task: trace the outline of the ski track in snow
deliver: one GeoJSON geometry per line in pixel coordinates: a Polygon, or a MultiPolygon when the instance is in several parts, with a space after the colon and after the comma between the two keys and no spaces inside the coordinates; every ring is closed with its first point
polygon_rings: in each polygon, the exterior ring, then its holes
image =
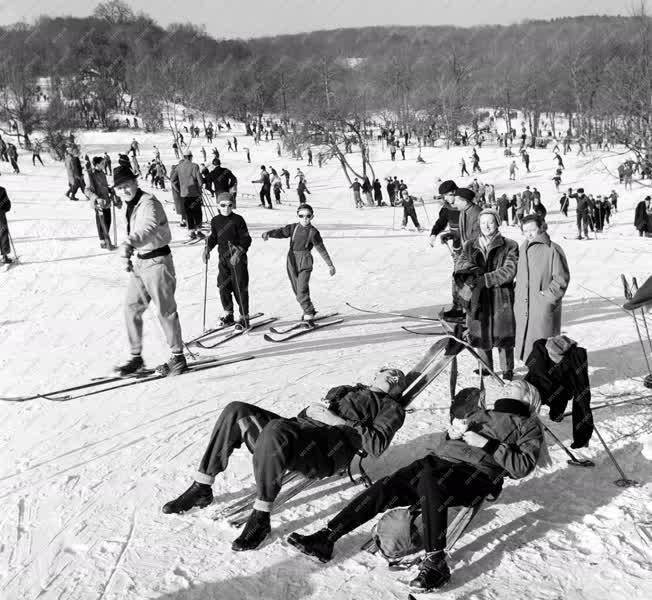
{"type": "MultiPolygon", "coordinates": [[[[2,462],[0,466],[0,599],[167,600],[333,599],[380,600],[408,597],[404,582],[416,572],[388,572],[384,560],[358,550],[369,534],[371,523],[338,542],[333,560],[325,566],[304,556],[283,541],[290,532],[319,528],[360,490],[343,478],[302,491],[272,516],[273,536],[258,552],[232,553],[229,547],[238,530],[211,516],[253,488],[251,457],[244,449],[233,454],[228,471],[214,485],[214,505],[179,516],[162,515],[160,507],[188,486],[218,412],[231,400],[251,402],[291,416],[335,385],[369,380],[378,367],[391,364],[408,370],[436,339],[410,335],[399,328],[420,323],[396,317],[355,313],[345,303],[432,316],[449,303],[451,258],[443,247],[429,248],[426,234],[400,230],[401,209],[355,209],[336,165],[305,167],[319,228],[339,272],[331,279],[317,254],[310,288],[317,307],[324,312],[339,311],[344,323],[276,346],[263,341],[264,329],[238,338],[211,353],[226,356],[254,353],[256,360],[60,403],[39,399],[21,404],[0,403],[2,462]]],[[[451,554],[452,582],[436,596],[445,599],[640,599],[650,597],[650,550],[651,466],[640,453],[650,414],[649,399],[595,411],[596,424],[628,476],[641,481],[641,487],[622,489],[613,484],[618,474],[596,438],[585,453],[597,463],[595,469],[570,468],[562,451],[551,445],[554,467],[517,482],[508,481],[499,499],[482,511],[451,554]]],[[[125,278],[117,254],[99,250],[92,213],[85,202],[72,203],[61,197],[67,185],[63,165],[47,161],[44,168],[33,168],[21,152],[25,174],[2,177],[14,206],[8,220],[22,263],[0,275],[0,396],[10,396],[55,390],[107,374],[127,353],[122,311],[125,278]]],[[[583,186],[593,194],[619,191],[619,211],[598,241],[564,241],[575,233],[574,218],[561,216],[551,179],[554,163],[550,150],[531,151],[533,172],[514,183],[507,181],[507,159],[491,145],[480,150],[484,171],[478,179],[496,184],[498,195],[537,185],[548,209],[550,236],[565,248],[573,278],[564,303],[563,330],[588,349],[595,404],[629,394],[646,394],[640,382],[645,367],[631,317],[597,294],[622,303],[621,273],[638,276],[641,284],[649,274],[649,241],[636,238],[632,224],[634,204],[647,193],[641,187],[624,193],[597,161],[567,155],[562,188],[583,186]]],[[[291,189],[279,210],[260,210],[254,197],[238,203],[254,237],[250,258],[252,308],[280,318],[274,325],[284,328],[300,314],[285,275],[286,240],[261,241],[260,232],[295,220],[296,200],[291,189]]],[[[419,397],[386,455],[364,465],[374,480],[435,448],[448,416],[448,378],[446,372],[419,397]]],[[[179,310],[186,340],[201,331],[203,286],[201,246],[183,246],[171,203],[164,204],[172,223],[179,310]]],[[[378,175],[405,178],[413,194],[431,199],[437,177],[457,179],[459,158],[471,148],[422,149],[427,165],[415,165],[416,149],[408,149],[408,160],[391,163],[383,153],[374,163],[378,175]]],[[[144,317],[145,359],[150,367],[168,358],[157,318],[148,310],[144,317]]],[[[132,131],[113,133],[79,133],[83,150],[93,156],[108,144],[127,147],[132,131]]],[[[156,143],[167,165],[173,163],[165,134],[140,134],[143,164],[156,143]]],[[[252,148],[256,161],[295,169],[300,163],[275,157],[275,141],[252,148]]],[[[209,267],[208,324],[216,321],[220,313],[214,260],[209,267]]],[[[227,152],[225,162],[244,183],[257,175],[258,168],[227,152]]],[[[477,383],[471,358],[461,355],[458,388],[477,383]]],[[[431,228],[438,209],[431,203],[416,208],[423,227],[431,228]]],[[[554,423],[544,420],[566,443],[570,441],[570,420],[554,423]]],[[[612,170],[622,157],[608,154],[603,160],[612,170]]],[[[521,242],[520,232],[507,226],[502,233],[521,242]]],[[[252,186],[242,183],[241,193],[256,193],[252,186]]],[[[119,232],[124,231],[124,215],[118,211],[119,232]]],[[[158,198],[169,201],[170,192],[156,192],[158,198]]]]}

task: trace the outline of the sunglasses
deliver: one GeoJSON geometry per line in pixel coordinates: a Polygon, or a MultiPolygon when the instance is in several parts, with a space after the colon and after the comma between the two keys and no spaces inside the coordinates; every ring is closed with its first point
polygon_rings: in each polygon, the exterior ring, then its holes
{"type": "Polygon", "coordinates": [[[305,214],[298,214],[298,217],[301,218],[305,218],[312,219],[313,217],[313,215],[311,214],[307,214],[303,213],[305,214]]]}
{"type": "Polygon", "coordinates": [[[232,209],[233,205],[232,203],[220,203],[219,206],[223,208],[230,207],[231,207],[232,209]]]}

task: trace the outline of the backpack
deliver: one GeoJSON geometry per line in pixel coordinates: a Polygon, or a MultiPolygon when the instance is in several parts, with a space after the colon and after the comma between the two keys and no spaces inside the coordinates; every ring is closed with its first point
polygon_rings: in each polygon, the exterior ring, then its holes
{"type": "Polygon", "coordinates": [[[402,507],[390,509],[383,514],[372,529],[372,539],[375,545],[375,550],[381,553],[392,567],[403,566],[408,567],[417,562],[416,556],[406,560],[406,558],[421,552],[424,548],[423,535],[423,525],[420,507],[415,505],[411,507],[402,507]]]}

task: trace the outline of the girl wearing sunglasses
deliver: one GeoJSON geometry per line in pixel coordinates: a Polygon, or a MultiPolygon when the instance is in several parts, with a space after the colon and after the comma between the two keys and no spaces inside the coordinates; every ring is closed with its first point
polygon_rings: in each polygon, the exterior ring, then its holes
{"type": "Polygon", "coordinates": [[[290,245],[286,263],[288,276],[295,296],[303,311],[302,319],[308,327],[314,327],[314,319],[316,311],[310,297],[309,283],[313,265],[311,250],[315,247],[329,268],[329,272],[331,276],[335,275],[336,270],[326,249],[320,233],[311,223],[315,213],[309,204],[301,204],[297,211],[299,221],[280,228],[271,230],[263,233],[262,238],[266,241],[270,238],[290,238],[290,245]]]}

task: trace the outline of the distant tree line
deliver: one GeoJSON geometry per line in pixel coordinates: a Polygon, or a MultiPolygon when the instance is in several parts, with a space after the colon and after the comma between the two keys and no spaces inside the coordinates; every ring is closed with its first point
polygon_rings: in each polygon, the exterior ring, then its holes
{"type": "Polygon", "coordinates": [[[20,24],[0,29],[2,60],[0,67],[0,117],[16,126],[8,133],[27,143],[35,129],[87,126],[111,127],[111,115],[121,111],[138,115],[148,129],[167,127],[176,130],[176,106],[182,104],[205,120],[208,114],[262,122],[263,116],[270,113],[312,125],[312,132],[340,128],[358,134],[371,114],[403,130],[434,125],[441,136],[452,141],[461,125],[472,124],[480,109],[498,110],[509,119],[515,109],[523,113],[533,140],[539,135],[540,115],[568,115],[575,135],[609,134],[644,153],[652,138],[652,21],[642,8],[637,15],[622,17],[595,16],[526,22],[512,26],[450,27],[366,27],[246,40],[216,40],[196,25],[176,24],[163,28],[147,15],[135,13],[120,0],[99,3],[92,18],[42,17],[32,25],[20,24]],[[52,85],[46,103],[38,86],[38,77],[49,77],[52,85]]]}

